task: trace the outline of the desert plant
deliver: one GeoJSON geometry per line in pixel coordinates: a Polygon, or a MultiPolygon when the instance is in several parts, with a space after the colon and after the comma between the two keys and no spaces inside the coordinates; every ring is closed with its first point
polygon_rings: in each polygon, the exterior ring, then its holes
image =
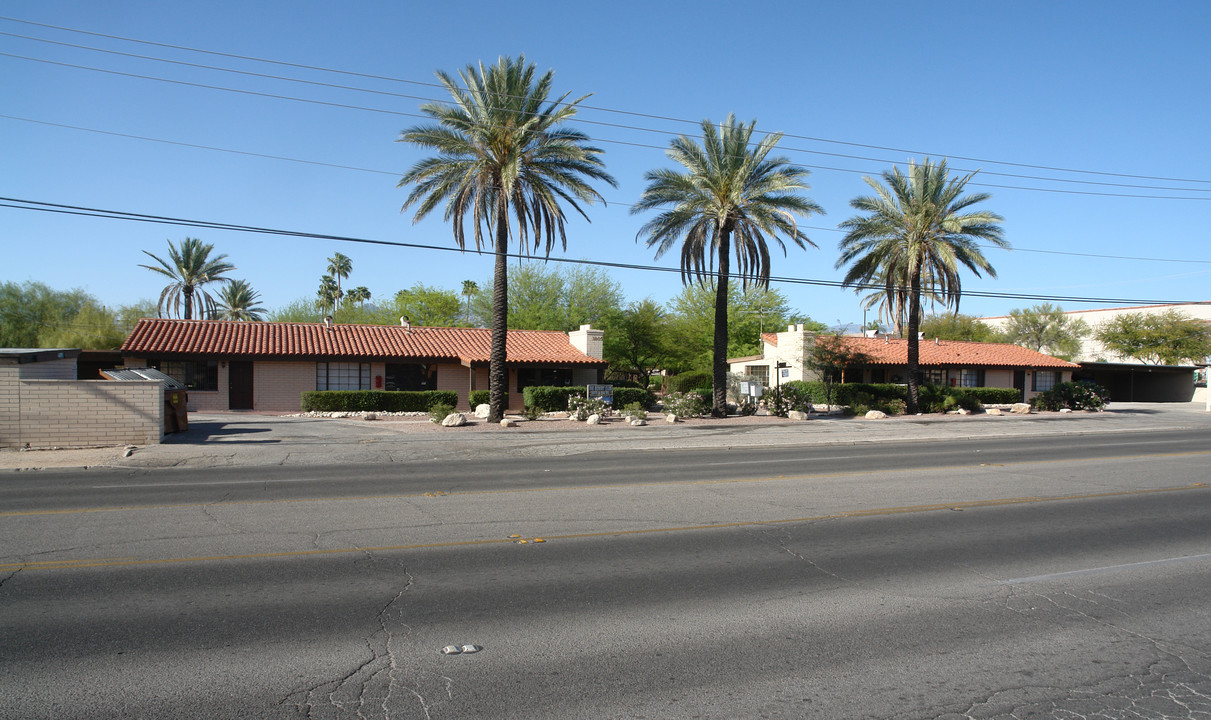
{"type": "Polygon", "coordinates": [[[603,400],[599,398],[592,398],[581,395],[573,395],[568,398],[568,409],[570,416],[577,420],[585,420],[592,415],[596,415],[601,416],[605,414],[607,406],[603,400]]]}
{"type": "Polygon", "coordinates": [[[645,406],[639,402],[633,402],[623,407],[622,411],[622,415],[637,419],[647,419],[647,412],[645,406]]]}
{"type": "Polygon", "coordinates": [[[542,410],[531,406],[526,406],[523,410],[523,417],[527,420],[534,421],[540,418],[545,413],[542,410]]]}
{"type": "Polygon", "coordinates": [[[443,403],[437,403],[430,407],[429,414],[430,421],[440,425],[446,417],[455,412],[454,406],[443,403]]]}

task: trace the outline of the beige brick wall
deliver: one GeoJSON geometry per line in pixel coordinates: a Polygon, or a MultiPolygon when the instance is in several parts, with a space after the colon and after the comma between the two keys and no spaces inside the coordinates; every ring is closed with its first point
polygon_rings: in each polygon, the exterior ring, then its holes
{"type": "MultiPolygon", "coordinates": [[[[458,393],[458,402],[456,408],[461,411],[469,411],[468,396],[470,390],[477,389],[478,385],[472,387],[472,373],[475,372],[478,376],[478,371],[460,365],[450,364],[437,365],[437,373],[436,390],[443,391],[453,391],[458,393]]],[[[487,387],[486,369],[483,378],[483,387],[487,387]]],[[[477,376],[476,383],[480,382],[477,376]]]]}
{"type": "Polygon", "coordinates": [[[18,388],[19,384],[19,373],[17,365],[0,365],[0,447],[19,447],[18,440],[20,421],[19,411],[20,407],[18,388]]]}
{"type": "Polygon", "coordinates": [[[263,361],[253,363],[254,409],[259,410],[296,412],[301,409],[301,393],[316,390],[316,362],[289,362],[263,361]]]}
{"type": "Polygon", "coordinates": [[[0,413],[0,448],[81,447],[133,444],[159,444],[164,423],[164,387],[156,381],[131,382],[22,379],[13,384],[0,371],[0,395],[8,407],[14,389],[18,406],[16,427],[11,422],[11,413],[0,413]]]}

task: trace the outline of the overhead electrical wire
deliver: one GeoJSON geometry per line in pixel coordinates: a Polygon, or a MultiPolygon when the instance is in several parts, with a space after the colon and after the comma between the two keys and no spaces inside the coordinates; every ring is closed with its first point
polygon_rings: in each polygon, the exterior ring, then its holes
{"type": "MultiPolygon", "coordinates": [[[[68,32],[152,46],[229,58],[369,79],[380,80],[441,89],[441,84],[366,73],[223,52],[90,31],[5,16],[0,16],[2,20],[68,32]]],[[[846,141],[788,133],[783,133],[784,137],[818,142],[917,155],[947,157],[953,159],[1059,172],[1164,181],[1211,184],[1211,180],[1158,176],[1078,169],[965,156],[948,153],[926,152],[881,145],[846,141]]],[[[648,113],[637,112],[584,104],[577,106],[584,109],[699,126],[699,121],[648,113]]]]}
{"type": "MultiPolygon", "coordinates": [[[[494,251],[464,250],[460,248],[437,245],[372,239],[330,234],[288,230],[203,220],[198,220],[103,209],[0,196],[0,206],[13,209],[138,222],[302,238],[411,249],[493,255],[494,251]]],[[[995,292],[991,291],[964,291],[963,295],[971,297],[1096,304],[1185,304],[1193,301],[1125,298],[1103,298],[995,292]]],[[[527,253],[506,253],[508,258],[522,260],[533,260],[618,269],[682,274],[682,269],[663,266],[531,255],[527,253]]],[[[885,289],[881,284],[846,284],[840,281],[835,281],[783,276],[769,276],[772,283],[826,287],[858,291],[885,289]]],[[[715,271],[705,271],[703,276],[716,276],[715,271]]]]}

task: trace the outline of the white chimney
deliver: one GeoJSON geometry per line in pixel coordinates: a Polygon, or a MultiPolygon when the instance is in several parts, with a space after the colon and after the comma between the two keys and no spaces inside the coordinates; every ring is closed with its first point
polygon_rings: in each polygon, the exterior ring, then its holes
{"type": "Polygon", "coordinates": [[[918,335],[918,340],[920,340],[924,339],[925,332],[919,332],[918,335]]]}
{"type": "Polygon", "coordinates": [[[325,326],[326,330],[331,331],[333,328],[333,316],[326,316],[323,321],[325,326]]]}
{"type": "Polygon", "coordinates": [[[572,331],[568,333],[570,344],[578,350],[587,355],[596,359],[603,359],[604,354],[603,341],[604,331],[591,328],[591,324],[583,324],[578,331],[572,331]]]}

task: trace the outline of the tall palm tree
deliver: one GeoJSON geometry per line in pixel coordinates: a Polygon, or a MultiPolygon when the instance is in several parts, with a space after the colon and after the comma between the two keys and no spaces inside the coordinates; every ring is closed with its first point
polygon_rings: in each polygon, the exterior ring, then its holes
{"type": "Polygon", "coordinates": [[[329,313],[335,315],[336,305],[341,296],[341,292],[337,283],[333,276],[325,274],[321,276],[319,288],[317,291],[317,296],[322,307],[328,310],[329,313]]]}
{"type": "Polygon", "coordinates": [[[340,300],[344,294],[341,289],[341,279],[348,278],[351,272],[351,259],[341,253],[336,252],[333,257],[328,258],[328,263],[327,272],[335,281],[336,288],[333,312],[337,309],[340,300]]]}
{"type": "Polygon", "coordinates": [[[464,280],[462,283],[462,290],[461,294],[466,298],[466,323],[470,326],[471,300],[479,290],[477,283],[472,280],[464,280]]]}
{"type": "MultiPolygon", "coordinates": [[[[862,299],[862,306],[865,311],[878,306],[878,319],[885,320],[893,326],[895,336],[903,337],[908,309],[908,281],[903,279],[889,283],[895,289],[890,293],[885,289],[890,285],[886,281],[885,272],[881,269],[871,282],[856,290],[869,289],[873,286],[878,287],[862,299]]],[[[932,279],[923,278],[922,285],[923,299],[928,300],[930,304],[945,304],[944,300],[933,288],[932,279]]],[[[924,311],[922,306],[918,311],[918,322],[923,317],[924,311]]]]}
{"type": "Polygon", "coordinates": [[[199,239],[186,237],[177,247],[169,240],[169,262],[147,251],[142,251],[158,262],[160,266],[144,265],[140,266],[170,278],[172,282],[164,288],[159,299],[157,311],[162,318],[167,307],[173,315],[179,315],[183,299],[184,319],[192,319],[195,295],[203,305],[201,316],[207,316],[213,313],[216,301],[202,288],[209,283],[230,282],[222,274],[237,269],[226,261],[226,253],[212,258],[213,244],[204,243],[199,239]]]}
{"type": "Polygon", "coordinates": [[[224,286],[220,292],[215,311],[211,314],[211,319],[233,321],[261,321],[267,310],[260,304],[260,293],[256,292],[245,280],[232,280],[224,286]]]}
{"type": "Polygon", "coordinates": [[[873,196],[861,196],[851,201],[851,206],[863,214],[852,217],[838,226],[849,231],[839,244],[841,254],[836,267],[852,263],[844,279],[844,283],[869,285],[876,280],[883,282],[885,295],[890,299],[903,292],[907,301],[908,389],[907,412],[916,414],[919,400],[919,329],[922,293],[935,295],[957,311],[961,294],[960,264],[979,277],[982,270],[995,279],[995,270],[981,252],[976,241],[986,241],[1006,250],[1011,246],[1002,238],[1001,216],[988,211],[968,211],[974,205],[990,198],[989,193],[961,194],[974,173],[951,179],[945,160],[935,163],[927,158],[921,165],[910,161],[907,175],[896,166],[882,174],[883,183],[869,177],[863,178],[877,193],[873,196]]]}
{"type": "Polygon", "coordinates": [[[360,305],[371,299],[371,292],[366,286],[359,286],[350,289],[344,294],[347,299],[360,305]]]}
{"type": "Polygon", "coordinates": [[[685,135],[672,140],[666,155],[684,167],[684,172],[670,169],[652,170],[645,174],[648,184],[632,213],[668,207],[642,227],[637,236],[646,236],[647,247],[655,246],[657,259],[680,241],[682,282],[706,282],[717,263],[713,351],[713,416],[726,415],[726,381],[728,281],[732,275],[731,254],[734,246],[738,266],[736,273],[746,288],[751,282],[762,288],[768,288],[770,257],[767,240],[772,240],[786,253],[782,235],[801,248],[815,246],[797,226],[794,218],[824,211],[800,192],[808,189],[808,170],[791,164],[788,158],[770,155],[782,134],[767,134],[759,143],[751,144],[755,121],[743,125],[731,113],[719,127],[704,119],[701,146],[685,135]]]}
{"type": "Polygon", "coordinates": [[[436,123],[417,125],[402,132],[399,139],[438,153],[414,164],[401,179],[398,186],[414,185],[401,210],[416,207],[414,222],[422,219],[438,205],[444,205],[444,220],[451,221],[455,243],[465,249],[464,221],[470,213],[476,250],[489,243],[495,252],[489,381],[489,422],[502,419],[508,400],[506,359],[507,313],[507,255],[511,230],[510,215],[516,220],[516,240],[520,250],[528,252],[532,231],[534,248],[549,254],[557,239],[566,249],[565,220],[561,200],[587,219],[577,200],[589,204],[604,198],[587,183],[591,179],[616,185],[598,157],[603,151],[589,144],[587,135],[560,125],[574,116],[583,97],[569,102],[567,93],[549,102],[553,71],[536,78],[535,67],[521,56],[515,59],[501,57],[495,65],[468,66],[458,74],[462,84],[441,70],[435,74],[453,98],[453,104],[427,103],[419,109],[436,123]]]}

